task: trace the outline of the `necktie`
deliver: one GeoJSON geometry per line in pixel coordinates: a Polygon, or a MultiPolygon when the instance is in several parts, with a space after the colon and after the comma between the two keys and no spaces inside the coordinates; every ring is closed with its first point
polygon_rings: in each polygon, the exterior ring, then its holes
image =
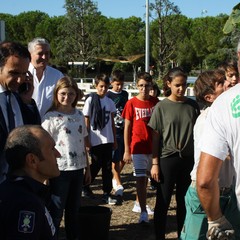
{"type": "Polygon", "coordinates": [[[5,93],[6,95],[7,111],[8,120],[9,126],[9,132],[13,129],[15,128],[15,124],[14,113],[12,109],[11,100],[11,93],[10,91],[6,91],[5,93]]]}

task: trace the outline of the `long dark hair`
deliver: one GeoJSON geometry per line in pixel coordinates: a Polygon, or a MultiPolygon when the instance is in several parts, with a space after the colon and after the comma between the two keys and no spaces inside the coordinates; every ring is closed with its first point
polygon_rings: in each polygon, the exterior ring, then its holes
{"type": "Polygon", "coordinates": [[[165,96],[167,97],[171,95],[171,90],[168,86],[168,82],[172,82],[174,78],[178,77],[179,76],[180,76],[186,79],[187,81],[187,75],[183,70],[181,67],[175,67],[171,69],[170,69],[166,75],[164,76],[163,81],[163,91],[165,96]]]}

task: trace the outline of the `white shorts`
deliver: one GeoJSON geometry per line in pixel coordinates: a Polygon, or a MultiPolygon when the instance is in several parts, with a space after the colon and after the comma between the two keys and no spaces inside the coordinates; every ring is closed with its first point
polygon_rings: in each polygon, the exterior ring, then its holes
{"type": "Polygon", "coordinates": [[[148,177],[150,174],[150,172],[152,164],[152,154],[132,154],[133,168],[133,175],[137,177],[148,177]]]}

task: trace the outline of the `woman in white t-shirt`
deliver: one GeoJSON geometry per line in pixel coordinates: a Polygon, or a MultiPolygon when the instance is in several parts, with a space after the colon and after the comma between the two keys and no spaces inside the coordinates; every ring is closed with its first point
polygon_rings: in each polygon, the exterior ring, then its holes
{"type": "Polygon", "coordinates": [[[59,229],[60,223],[64,212],[65,227],[67,239],[77,239],[79,224],[78,215],[80,204],[84,172],[86,168],[85,181],[90,182],[91,178],[88,160],[86,152],[86,146],[88,143],[88,136],[83,113],[79,110],[75,108],[78,100],[79,90],[76,82],[68,77],[65,76],[58,80],[57,84],[54,91],[53,101],[52,105],[44,117],[41,125],[48,131],[55,141],[57,150],[61,153],[61,157],[57,159],[58,165],[60,172],[60,176],[50,180],[50,186],[52,194],[53,194],[51,208],[50,210],[56,229],[59,229]]]}

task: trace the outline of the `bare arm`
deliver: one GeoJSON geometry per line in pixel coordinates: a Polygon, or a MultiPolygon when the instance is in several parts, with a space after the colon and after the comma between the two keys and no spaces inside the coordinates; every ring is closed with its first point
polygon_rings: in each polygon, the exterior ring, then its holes
{"type": "MultiPolygon", "coordinates": [[[[88,116],[85,116],[85,124],[87,129],[88,135],[90,131],[90,120],[88,116]]],[[[88,153],[91,147],[91,145],[89,139],[89,134],[86,140],[86,137],[84,141],[85,141],[86,151],[87,149],[88,153]]]]}
{"type": "Polygon", "coordinates": [[[132,160],[130,150],[131,135],[132,129],[132,125],[131,121],[130,121],[127,119],[125,119],[124,132],[124,146],[125,150],[124,154],[123,159],[126,163],[130,163],[132,160]]]}
{"type": "Polygon", "coordinates": [[[87,135],[84,139],[85,146],[85,150],[86,162],[87,165],[85,169],[85,177],[84,175],[85,180],[85,184],[90,184],[91,182],[91,175],[89,161],[87,150],[87,146],[91,146],[89,144],[88,136],[87,135]]]}
{"type": "Polygon", "coordinates": [[[85,116],[85,123],[88,133],[90,132],[90,121],[89,116],[85,116]]]}
{"type": "Polygon", "coordinates": [[[113,148],[114,150],[117,149],[117,145],[116,134],[116,130],[114,120],[114,113],[111,113],[112,127],[112,129],[114,140],[113,148]]]}
{"type": "Polygon", "coordinates": [[[213,221],[221,217],[223,215],[222,214],[219,203],[219,186],[218,179],[220,171],[222,165],[222,161],[221,160],[206,153],[201,152],[200,161],[198,166],[197,175],[197,192],[201,203],[208,217],[208,221],[213,221]]]}
{"type": "Polygon", "coordinates": [[[159,157],[159,150],[160,144],[159,146],[160,140],[160,135],[157,131],[153,130],[152,131],[152,162],[151,175],[154,180],[158,182],[160,181],[160,177],[159,172],[160,174],[159,157]]]}

